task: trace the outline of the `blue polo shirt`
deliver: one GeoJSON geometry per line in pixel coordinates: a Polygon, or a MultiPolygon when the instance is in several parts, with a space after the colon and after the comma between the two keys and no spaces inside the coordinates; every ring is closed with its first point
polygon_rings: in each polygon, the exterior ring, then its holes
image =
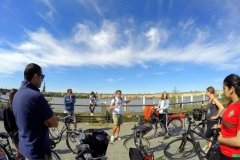
{"type": "Polygon", "coordinates": [[[44,160],[44,154],[50,155],[51,153],[49,138],[49,132],[48,127],[44,126],[44,121],[45,121],[53,116],[53,112],[48,103],[44,97],[40,92],[38,88],[29,82],[23,81],[21,87],[16,93],[13,100],[13,109],[17,125],[19,129],[19,152],[25,157],[31,160],[44,160]]]}

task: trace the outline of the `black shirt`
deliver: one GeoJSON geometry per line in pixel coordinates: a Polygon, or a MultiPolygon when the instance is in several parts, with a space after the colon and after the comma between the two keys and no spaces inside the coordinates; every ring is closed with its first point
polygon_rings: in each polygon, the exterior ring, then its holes
{"type": "Polygon", "coordinates": [[[19,130],[18,129],[17,124],[16,126],[15,115],[14,117],[13,111],[10,110],[10,105],[8,102],[3,111],[4,119],[4,124],[5,130],[9,133],[15,131],[19,130]]]}

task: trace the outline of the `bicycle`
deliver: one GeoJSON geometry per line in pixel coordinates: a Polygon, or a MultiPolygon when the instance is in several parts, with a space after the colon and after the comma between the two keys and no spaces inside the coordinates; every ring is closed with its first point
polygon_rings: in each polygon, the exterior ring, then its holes
{"type": "Polygon", "coordinates": [[[202,132],[197,132],[191,128],[197,125],[196,124],[194,120],[193,122],[192,119],[189,115],[189,113],[186,114],[186,115],[188,122],[188,129],[184,134],[183,132],[182,137],[176,139],[168,143],[164,149],[164,154],[168,159],[172,159],[181,160],[184,158],[190,158],[191,155],[195,152],[196,152],[200,160],[206,160],[205,156],[202,156],[201,153],[205,154],[200,145],[199,140],[197,143],[194,136],[194,134],[196,134],[206,140],[213,143],[216,143],[216,139],[217,139],[216,135],[212,136],[214,137],[213,140],[211,140],[205,137],[200,133],[202,132]],[[190,135],[190,139],[189,137],[190,135]]]}
{"type": "MultiPolygon", "coordinates": [[[[70,127],[70,123],[74,122],[73,121],[70,117],[71,117],[71,114],[68,114],[66,113],[62,116],[57,116],[58,120],[61,119],[63,120],[64,124],[60,132],[59,132],[58,128],[52,127],[54,128],[49,128],[50,138],[50,139],[52,142],[51,146],[52,145],[56,145],[54,147],[61,141],[63,134],[66,131],[72,131],[72,129],[70,127]]],[[[78,151],[75,146],[78,141],[76,136],[72,134],[68,134],[68,132],[66,132],[66,142],[67,146],[71,151],[73,153],[77,154],[78,152],[78,151]]]]}
{"type": "Polygon", "coordinates": [[[90,160],[94,159],[101,160],[100,158],[104,156],[105,156],[107,150],[108,144],[110,140],[110,136],[107,133],[100,129],[88,129],[83,132],[82,129],[83,128],[79,128],[75,131],[67,131],[68,134],[78,135],[79,139],[78,143],[76,146],[78,153],[76,157],[74,158],[77,160],[90,160]],[[94,137],[94,134],[98,136],[99,135],[104,135],[105,138],[102,140],[98,141],[96,137],[94,137]]]}
{"type": "MultiPolygon", "coordinates": [[[[13,150],[9,141],[9,136],[7,132],[0,132],[0,138],[4,140],[0,140],[0,159],[13,160],[17,159],[13,154],[13,150]]],[[[20,159],[22,160],[26,159],[24,158],[24,157],[20,159]]]]}
{"type": "Polygon", "coordinates": [[[138,120],[138,122],[136,123],[132,129],[134,132],[133,136],[132,136],[128,138],[123,142],[123,146],[128,150],[131,148],[136,148],[134,147],[138,148],[144,146],[146,147],[144,148],[150,148],[150,143],[147,139],[142,136],[146,135],[151,129],[152,131],[152,124],[150,122],[146,122],[144,123],[140,121],[140,116],[136,115],[136,117],[138,120]]]}
{"type": "MultiPolygon", "coordinates": [[[[13,150],[9,141],[9,134],[6,132],[0,132],[0,137],[4,140],[0,140],[0,159],[7,160],[25,160],[25,158],[24,157],[19,159],[17,157],[16,159],[14,155],[13,154],[13,150]]],[[[53,151],[51,151],[52,156],[53,160],[60,160],[59,156],[53,151]]]]}
{"type": "MultiPolygon", "coordinates": [[[[181,119],[180,114],[168,114],[168,121],[167,125],[168,129],[168,133],[172,136],[176,136],[180,134],[182,130],[183,126],[183,121],[181,119]]],[[[158,118],[158,116],[156,112],[157,108],[153,108],[152,111],[151,117],[149,122],[152,123],[151,131],[148,133],[150,134],[149,136],[153,138],[157,136],[156,135],[158,128],[160,129],[160,133],[159,131],[158,136],[164,136],[165,134],[165,130],[163,126],[163,120],[158,118]],[[159,123],[159,127],[158,125],[159,123]]]]}

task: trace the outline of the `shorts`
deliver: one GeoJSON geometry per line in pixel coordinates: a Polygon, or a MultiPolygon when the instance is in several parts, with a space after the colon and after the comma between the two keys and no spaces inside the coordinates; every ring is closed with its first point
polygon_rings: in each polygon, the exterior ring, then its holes
{"type": "Polygon", "coordinates": [[[66,111],[65,109],[64,113],[67,113],[72,115],[72,116],[68,117],[74,121],[72,122],[76,122],[76,117],[74,111],[66,111]]]}
{"type": "Polygon", "coordinates": [[[112,116],[114,124],[114,125],[118,125],[122,124],[122,114],[113,114],[112,116]]]}
{"type": "Polygon", "coordinates": [[[207,129],[205,135],[206,138],[211,138],[213,135],[213,129],[212,128],[214,124],[218,124],[218,120],[207,120],[207,129]]]}
{"type": "Polygon", "coordinates": [[[97,105],[98,104],[93,102],[93,104],[89,103],[90,106],[93,106],[94,103],[96,107],[97,105]]]}

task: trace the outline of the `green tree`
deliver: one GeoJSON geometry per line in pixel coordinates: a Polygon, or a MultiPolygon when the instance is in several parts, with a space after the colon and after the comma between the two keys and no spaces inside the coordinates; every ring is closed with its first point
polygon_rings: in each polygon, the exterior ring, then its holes
{"type": "Polygon", "coordinates": [[[173,107],[176,108],[175,102],[176,103],[179,101],[180,97],[180,90],[177,90],[177,88],[175,86],[170,96],[169,97],[170,103],[174,104],[173,107]]]}

